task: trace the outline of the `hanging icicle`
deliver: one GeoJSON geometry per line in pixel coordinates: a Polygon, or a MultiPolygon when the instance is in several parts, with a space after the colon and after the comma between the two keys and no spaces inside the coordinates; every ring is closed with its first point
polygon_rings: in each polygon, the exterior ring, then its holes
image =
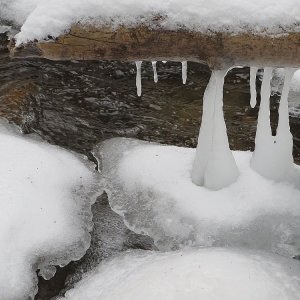
{"type": "Polygon", "coordinates": [[[157,62],[156,61],[152,61],[152,65],[154,76],[154,82],[157,83],[158,81],[157,66],[157,62]]]}
{"type": "Polygon", "coordinates": [[[192,171],[192,180],[196,185],[200,185],[214,190],[218,190],[231,184],[236,181],[239,174],[234,158],[230,150],[228,140],[226,126],[223,113],[223,92],[224,78],[227,72],[227,68],[223,70],[213,70],[211,76],[210,80],[205,92],[203,102],[203,113],[195,159],[192,171]]]}
{"type": "Polygon", "coordinates": [[[135,62],[136,66],[136,72],[137,70],[136,77],[136,81],[137,95],[140,97],[142,93],[142,89],[141,76],[141,71],[142,61],[137,61],[135,62]]]}
{"type": "Polygon", "coordinates": [[[293,158],[292,154],[293,148],[293,138],[290,131],[288,107],[288,97],[290,84],[295,70],[290,68],[285,69],[285,77],[284,84],[280,101],[279,111],[279,118],[276,136],[272,136],[272,133],[270,123],[270,96],[271,90],[270,83],[272,76],[272,68],[265,68],[261,91],[261,101],[258,119],[257,129],[255,141],[255,150],[251,162],[251,167],[263,176],[275,180],[282,180],[287,179],[289,174],[293,169],[293,158]]]}
{"type": "Polygon", "coordinates": [[[183,84],[186,84],[187,78],[187,61],[182,61],[182,78],[183,84]]]}
{"type": "Polygon", "coordinates": [[[256,105],[257,101],[256,84],[256,79],[258,68],[256,67],[250,67],[250,91],[251,97],[250,101],[250,105],[253,109],[256,105]]]}

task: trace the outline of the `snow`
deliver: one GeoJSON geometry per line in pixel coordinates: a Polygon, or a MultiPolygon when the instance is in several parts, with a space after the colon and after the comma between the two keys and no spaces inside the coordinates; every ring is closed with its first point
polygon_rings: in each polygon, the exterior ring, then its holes
{"type": "Polygon", "coordinates": [[[223,113],[223,94],[224,78],[227,72],[227,68],[223,70],[213,70],[208,85],[204,94],[203,103],[203,113],[201,126],[198,140],[198,144],[192,173],[192,180],[195,184],[207,187],[214,190],[220,189],[236,181],[239,174],[237,167],[229,147],[226,126],[223,113]]]}
{"type": "Polygon", "coordinates": [[[90,205],[95,200],[96,186],[99,179],[90,164],[82,158],[59,148],[33,138],[19,134],[16,129],[1,121],[0,128],[0,139],[1,143],[0,154],[0,208],[0,225],[1,229],[0,238],[0,264],[2,270],[0,274],[0,299],[10,300],[27,299],[34,296],[37,290],[37,281],[36,270],[40,268],[40,274],[47,279],[51,278],[55,272],[53,265],[65,265],[72,260],[77,260],[83,256],[90,243],[91,217],[90,205]]]}
{"type": "Polygon", "coordinates": [[[166,146],[130,139],[116,138],[104,142],[95,150],[95,154],[101,166],[102,174],[105,179],[105,186],[112,209],[123,217],[128,227],[137,233],[144,233],[153,238],[159,249],[166,250],[192,245],[209,246],[240,246],[270,251],[289,256],[300,254],[300,242],[299,238],[300,222],[300,166],[294,166],[294,174],[287,178],[287,182],[276,182],[262,177],[250,167],[251,152],[233,152],[240,174],[236,182],[225,188],[215,191],[193,184],[191,180],[191,174],[194,158],[196,153],[195,149],[166,146]]]}
{"type": "Polygon", "coordinates": [[[132,251],[100,264],[97,269],[90,273],[71,290],[67,292],[64,300],[115,300],[119,299],[126,300],[151,300],[155,299],[174,300],[192,300],[197,299],[214,300],[218,299],[227,300],[237,299],[250,300],[294,300],[299,299],[300,287],[300,263],[280,256],[243,250],[213,249],[199,249],[167,253],[160,253],[140,251],[132,251]]]}
{"type": "Polygon", "coordinates": [[[226,31],[236,33],[250,30],[251,32],[278,34],[290,31],[300,32],[299,22],[300,10],[299,0],[254,0],[250,1],[246,0],[213,0],[209,1],[203,0],[171,0],[167,1],[155,0],[145,0],[141,1],[131,0],[86,0],[83,5],[82,0],[0,0],[0,18],[10,20],[22,26],[21,32],[18,36],[18,44],[35,39],[43,39],[50,35],[55,37],[65,32],[74,23],[81,22],[85,23],[94,22],[101,24],[136,26],[142,23],[147,25],[154,26],[153,22],[154,16],[163,16],[159,22],[160,26],[167,29],[174,29],[183,28],[205,32],[226,31]]]}

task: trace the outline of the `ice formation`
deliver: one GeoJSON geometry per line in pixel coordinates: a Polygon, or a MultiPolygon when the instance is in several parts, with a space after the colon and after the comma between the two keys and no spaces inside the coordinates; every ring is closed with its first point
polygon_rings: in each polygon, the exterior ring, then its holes
{"type": "Polygon", "coordinates": [[[71,290],[67,292],[64,299],[68,300],[120,300],[151,300],[155,299],[172,300],[192,300],[197,299],[214,300],[218,299],[227,300],[239,299],[248,300],[295,300],[299,298],[300,290],[300,262],[267,253],[242,250],[218,249],[198,249],[167,253],[160,253],[140,251],[132,251],[102,263],[71,290]]]}
{"type": "Polygon", "coordinates": [[[157,83],[158,82],[157,67],[157,62],[155,61],[153,61],[152,64],[154,76],[154,82],[157,83]]]}
{"type": "MultiPolygon", "coordinates": [[[[300,117],[300,70],[295,71],[295,72],[290,85],[290,90],[288,100],[289,110],[289,114],[293,117],[300,117]]],[[[272,89],[272,93],[277,93],[277,94],[281,93],[285,75],[285,71],[283,68],[279,68],[274,70],[273,78],[271,84],[272,89]]]]}
{"type": "Polygon", "coordinates": [[[285,69],[285,78],[279,106],[279,120],[276,135],[273,137],[270,124],[270,83],[272,76],[273,69],[269,67],[264,69],[264,73],[261,90],[261,101],[258,119],[257,129],[255,141],[255,149],[251,163],[252,168],[265,177],[275,180],[285,180],[289,178],[294,171],[293,156],[292,157],[293,145],[293,138],[290,132],[288,106],[288,97],[290,84],[295,70],[293,69],[285,69]]]}
{"type": "Polygon", "coordinates": [[[141,71],[142,61],[137,61],[135,62],[136,66],[136,72],[137,70],[136,77],[136,83],[137,91],[137,95],[140,97],[142,93],[142,89],[141,76],[141,71]]]}
{"type": "Polygon", "coordinates": [[[250,93],[251,97],[250,102],[251,107],[253,108],[255,107],[257,102],[256,83],[256,77],[258,69],[257,67],[250,67],[250,93]]]}
{"type": "Polygon", "coordinates": [[[227,72],[227,68],[223,70],[213,70],[211,76],[210,80],[206,89],[203,100],[203,113],[201,126],[199,135],[196,155],[194,165],[192,172],[192,181],[198,185],[207,187],[214,190],[220,189],[236,181],[239,173],[228,142],[226,126],[223,113],[223,92],[224,78],[227,72]]]}
{"type": "Polygon", "coordinates": [[[186,84],[187,78],[187,61],[182,61],[182,78],[183,84],[186,84]]]}
{"type": "Polygon", "coordinates": [[[0,138],[1,142],[0,155],[1,166],[0,175],[1,196],[0,201],[0,263],[1,267],[0,278],[0,299],[11,300],[33,299],[37,289],[37,282],[36,269],[40,270],[39,274],[48,279],[55,274],[55,265],[65,265],[72,260],[77,260],[83,256],[90,243],[91,217],[91,205],[95,198],[96,188],[99,179],[92,166],[81,158],[58,147],[53,146],[33,138],[21,136],[14,128],[1,121],[0,128],[0,138]]]}
{"type": "Polygon", "coordinates": [[[233,152],[240,174],[236,182],[218,191],[212,191],[206,188],[195,185],[191,180],[191,173],[196,150],[194,149],[162,145],[124,138],[116,138],[103,142],[95,151],[95,155],[101,164],[102,174],[106,180],[104,189],[108,192],[108,197],[113,210],[122,215],[128,227],[137,233],[145,233],[154,239],[159,249],[166,250],[192,245],[211,246],[227,246],[256,248],[274,252],[291,257],[300,253],[300,241],[299,237],[300,223],[300,167],[295,166],[295,173],[291,179],[294,183],[275,182],[261,176],[250,167],[251,152],[233,152]]]}

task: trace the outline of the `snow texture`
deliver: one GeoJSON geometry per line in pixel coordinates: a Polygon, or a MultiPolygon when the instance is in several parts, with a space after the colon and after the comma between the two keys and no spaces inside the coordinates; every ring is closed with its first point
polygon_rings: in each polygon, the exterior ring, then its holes
{"type": "Polygon", "coordinates": [[[122,25],[131,26],[136,26],[142,23],[153,27],[158,22],[161,27],[168,29],[174,29],[183,28],[205,32],[227,31],[228,32],[237,33],[249,30],[256,33],[263,33],[280,34],[289,31],[300,32],[300,9],[299,0],[251,0],[213,0],[209,1],[203,0],[171,0],[167,1],[155,0],[145,0],[141,1],[131,0],[87,0],[83,2],[79,0],[0,0],[0,18],[12,21],[22,27],[18,39],[18,44],[35,39],[44,39],[50,35],[55,37],[65,32],[74,23],[80,22],[87,23],[110,24],[114,26],[122,25]],[[160,21],[153,21],[156,16],[161,16],[160,21]]]}
{"type": "Polygon", "coordinates": [[[172,146],[164,146],[131,139],[116,138],[104,142],[95,149],[95,154],[99,161],[106,184],[110,204],[113,210],[122,215],[128,227],[137,233],[144,233],[153,238],[159,249],[164,250],[169,250],[191,245],[212,246],[227,246],[256,248],[292,256],[300,253],[300,241],[299,237],[300,227],[300,168],[294,165],[294,174],[287,178],[288,182],[274,182],[259,175],[250,166],[251,152],[233,152],[240,174],[236,182],[229,186],[218,191],[213,191],[193,184],[191,180],[192,167],[196,152],[195,149],[183,148],[172,146]]]}
{"type": "Polygon", "coordinates": [[[300,263],[277,255],[267,254],[263,252],[257,252],[242,250],[212,249],[199,249],[167,253],[160,253],[140,251],[132,251],[102,263],[94,271],[89,274],[71,290],[66,293],[65,300],[142,300],[162,299],[167,300],[193,300],[197,299],[214,300],[218,299],[227,300],[239,299],[248,300],[299,300],[300,288],[300,263]]]}
{"type": "Polygon", "coordinates": [[[0,263],[1,267],[0,280],[0,299],[11,300],[32,299],[37,291],[37,281],[36,270],[40,269],[40,274],[47,280],[55,274],[55,265],[65,265],[72,260],[78,260],[83,256],[90,244],[90,237],[89,232],[92,227],[92,217],[90,208],[97,191],[96,185],[99,179],[91,165],[80,157],[54,146],[30,137],[21,136],[16,129],[1,121],[0,128],[0,138],[1,142],[0,155],[1,166],[0,173],[0,225],[1,229],[0,238],[0,263]]]}

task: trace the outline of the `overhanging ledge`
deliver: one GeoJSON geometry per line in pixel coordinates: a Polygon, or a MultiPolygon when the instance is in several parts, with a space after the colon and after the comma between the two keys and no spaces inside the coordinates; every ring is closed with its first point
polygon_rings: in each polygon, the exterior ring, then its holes
{"type": "Polygon", "coordinates": [[[243,65],[263,67],[267,66],[280,67],[291,67],[300,68],[300,33],[288,32],[284,34],[272,36],[268,35],[257,35],[249,33],[233,34],[225,33],[206,33],[194,32],[182,29],[175,31],[160,29],[153,29],[143,26],[132,28],[120,27],[115,30],[108,27],[100,27],[75,25],[71,28],[70,32],[59,37],[55,40],[36,42],[16,48],[12,43],[10,47],[11,55],[16,58],[25,57],[39,57],[54,60],[115,60],[126,61],[149,60],[186,60],[199,62],[207,64],[212,68],[219,68],[224,66],[243,65]]]}

